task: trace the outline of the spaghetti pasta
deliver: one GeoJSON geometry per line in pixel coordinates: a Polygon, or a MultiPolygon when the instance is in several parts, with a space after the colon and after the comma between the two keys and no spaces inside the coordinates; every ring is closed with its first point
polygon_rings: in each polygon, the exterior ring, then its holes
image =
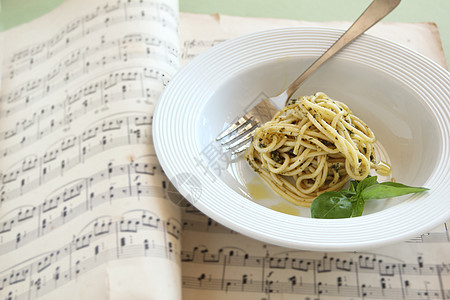
{"type": "Polygon", "coordinates": [[[367,177],[371,168],[376,168],[374,153],[374,147],[375,137],[371,129],[360,119],[354,115],[344,103],[330,99],[326,94],[319,92],[311,96],[304,96],[290,102],[287,106],[280,111],[267,123],[256,129],[251,143],[245,154],[247,161],[275,191],[284,198],[297,205],[308,207],[315,198],[323,192],[340,190],[345,183],[351,178],[359,181],[367,177]]]}

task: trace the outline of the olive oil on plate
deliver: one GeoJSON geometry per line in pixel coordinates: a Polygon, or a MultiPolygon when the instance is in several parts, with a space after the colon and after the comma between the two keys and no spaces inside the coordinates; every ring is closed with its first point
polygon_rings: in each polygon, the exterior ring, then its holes
{"type": "Polygon", "coordinates": [[[247,190],[251,198],[257,203],[276,211],[287,214],[296,216],[300,216],[300,207],[294,205],[282,198],[271,189],[258,175],[253,176],[252,180],[246,183],[247,190]]]}

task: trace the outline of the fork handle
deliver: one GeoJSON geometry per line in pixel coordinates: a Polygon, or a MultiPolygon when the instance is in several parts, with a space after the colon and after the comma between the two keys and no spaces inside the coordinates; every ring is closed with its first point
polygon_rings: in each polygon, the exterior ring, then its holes
{"type": "Polygon", "coordinates": [[[360,16],[338,40],[325,52],[303,73],[294,81],[290,85],[284,93],[283,93],[286,98],[286,104],[292,95],[305,80],[325,62],[331,57],[357,37],[366,31],[386,16],[396,7],[397,7],[401,0],[374,0],[360,16]]]}

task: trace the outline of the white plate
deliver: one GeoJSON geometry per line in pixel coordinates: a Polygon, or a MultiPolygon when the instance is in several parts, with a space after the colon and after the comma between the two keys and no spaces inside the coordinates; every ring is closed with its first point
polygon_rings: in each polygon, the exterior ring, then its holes
{"type": "Polygon", "coordinates": [[[450,140],[450,75],[446,70],[421,55],[399,45],[368,35],[362,36],[330,60],[306,81],[296,95],[309,95],[317,91],[325,92],[332,98],[344,102],[373,129],[378,139],[378,154],[392,164],[394,179],[404,184],[430,187],[429,192],[392,200],[379,200],[368,203],[362,217],[347,219],[324,220],[310,218],[307,210],[288,205],[274,195],[267,199],[253,199],[260,197],[248,192],[248,186],[264,186],[243,160],[230,161],[215,141],[217,134],[234,121],[258,98],[279,93],[342,34],[342,30],[304,27],[273,30],[249,35],[227,41],[207,51],[180,70],[164,91],[157,106],[153,121],[154,142],[161,165],[178,190],[197,208],[210,217],[235,231],[259,240],[292,248],[334,251],[359,250],[404,240],[432,229],[450,218],[450,140]],[[269,209],[275,204],[283,211],[293,211],[296,216],[269,209]]]}

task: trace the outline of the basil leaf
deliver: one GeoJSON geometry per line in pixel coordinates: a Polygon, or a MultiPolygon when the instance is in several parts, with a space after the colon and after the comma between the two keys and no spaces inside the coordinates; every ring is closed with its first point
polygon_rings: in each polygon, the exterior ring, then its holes
{"type": "Polygon", "coordinates": [[[369,176],[367,177],[361,181],[360,181],[356,187],[356,194],[360,196],[361,192],[369,187],[374,185],[378,183],[377,180],[377,176],[369,176]]]}
{"type": "Polygon", "coordinates": [[[413,187],[405,185],[400,183],[394,182],[381,182],[383,183],[379,183],[383,185],[396,187],[400,188],[404,188],[423,189],[428,190],[428,188],[420,187],[413,187]]]}
{"type": "Polygon", "coordinates": [[[428,190],[427,188],[419,187],[411,187],[403,184],[390,182],[384,182],[379,184],[373,185],[366,188],[362,191],[360,195],[362,199],[366,200],[373,199],[379,199],[390,198],[404,195],[412,193],[416,193],[421,192],[428,190]]]}
{"type": "Polygon", "coordinates": [[[351,180],[350,183],[350,187],[349,191],[351,192],[355,192],[356,194],[356,190],[358,183],[359,182],[355,180],[351,180]]]}
{"type": "Polygon", "coordinates": [[[365,206],[365,202],[362,198],[358,197],[354,197],[354,201],[352,201],[352,217],[357,217],[362,215],[365,206]]]}
{"type": "Polygon", "coordinates": [[[351,201],[343,194],[339,192],[329,191],[331,192],[326,192],[320,195],[312,202],[311,207],[311,214],[312,218],[332,219],[341,218],[347,218],[351,216],[353,210],[351,201]]]}
{"type": "Polygon", "coordinates": [[[343,189],[345,190],[341,190],[338,192],[345,196],[349,198],[355,196],[356,194],[355,192],[350,190],[347,190],[343,189]]]}

